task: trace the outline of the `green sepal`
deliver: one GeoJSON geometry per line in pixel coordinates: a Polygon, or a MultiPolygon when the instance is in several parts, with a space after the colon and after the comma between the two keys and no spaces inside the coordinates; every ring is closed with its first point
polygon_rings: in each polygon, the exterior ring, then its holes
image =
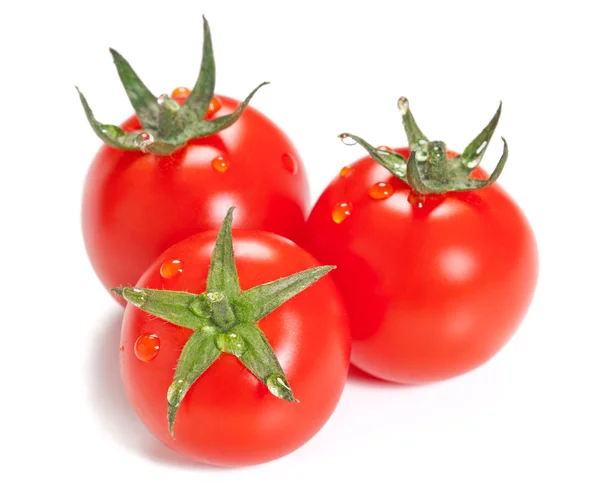
{"type": "Polygon", "coordinates": [[[416,153],[411,153],[407,167],[407,179],[414,191],[423,194],[442,194],[448,192],[457,192],[481,189],[494,183],[498,178],[502,172],[508,158],[508,148],[506,140],[502,137],[503,145],[503,153],[496,167],[487,180],[483,180],[469,177],[453,177],[450,182],[434,178],[425,179],[423,173],[424,167],[418,164],[416,157],[416,153]]]}
{"type": "Polygon", "coordinates": [[[231,234],[232,228],[232,222],[234,207],[231,207],[228,211],[219,231],[213,251],[206,284],[207,293],[223,292],[228,300],[233,300],[238,297],[241,292],[237,271],[234,258],[233,243],[231,234]]]}
{"type": "Polygon", "coordinates": [[[322,266],[305,270],[277,280],[257,286],[245,291],[235,303],[234,306],[237,316],[240,320],[250,322],[257,322],[269,314],[281,305],[314,283],[329,272],[337,267],[334,266],[322,266]]]}
{"type": "Polygon", "coordinates": [[[76,87],[87,118],[90,125],[97,136],[107,144],[118,149],[129,150],[139,150],[141,139],[139,138],[141,131],[131,132],[125,132],[118,126],[100,123],[95,118],[86,98],[80,90],[76,87]]]}
{"type": "Polygon", "coordinates": [[[203,302],[206,303],[206,297],[190,293],[142,288],[122,287],[112,289],[112,291],[121,296],[129,303],[154,316],[158,317],[176,325],[192,329],[198,329],[208,324],[210,319],[210,313],[206,315],[200,315],[202,308],[198,305],[203,302]]]}
{"type": "Polygon", "coordinates": [[[210,27],[205,17],[203,16],[204,37],[203,44],[203,53],[200,71],[194,87],[186,100],[182,105],[181,114],[182,122],[187,125],[194,125],[195,123],[202,122],[209,108],[211,100],[214,94],[216,76],[216,72],[210,27]]]}
{"type": "Polygon", "coordinates": [[[243,112],[256,92],[262,87],[270,82],[263,82],[254,89],[238,107],[234,112],[224,116],[210,120],[198,121],[186,124],[183,132],[172,139],[177,142],[183,142],[195,138],[207,137],[227,128],[236,122],[241,116],[243,112]]]}
{"type": "Polygon", "coordinates": [[[423,133],[418,126],[411,111],[407,97],[400,97],[397,104],[402,115],[403,125],[406,133],[411,151],[416,150],[419,145],[428,141],[427,137],[423,133]]]}
{"type": "Polygon", "coordinates": [[[237,355],[239,359],[261,382],[265,384],[271,393],[277,397],[290,402],[298,402],[294,395],[281,366],[271,346],[263,333],[257,325],[252,323],[237,324],[230,332],[238,335],[244,340],[245,346],[241,354],[237,355]]]}
{"type": "Polygon", "coordinates": [[[156,98],[137,75],[129,63],[115,50],[111,48],[110,50],[121,81],[129,99],[131,104],[134,109],[143,128],[150,132],[155,132],[158,128],[158,124],[159,106],[156,98]]]}
{"type": "Polygon", "coordinates": [[[221,354],[221,350],[217,346],[215,340],[218,329],[213,326],[204,326],[193,333],[184,346],[175,371],[174,379],[167,392],[168,412],[167,416],[169,433],[174,440],[174,425],[176,415],[182,401],[189,389],[193,384],[213,363],[221,354]]]}
{"type": "Polygon", "coordinates": [[[157,155],[170,155],[176,150],[186,145],[189,140],[210,136],[231,126],[239,119],[257,90],[269,82],[264,82],[255,88],[233,113],[214,119],[206,120],[205,116],[213,97],[216,76],[210,29],[207,21],[203,16],[204,28],[204,41],[202,62],[198,78],[191,93],[182,106],[165,95],[157,99],[148,89],[129,64],[117,51],[111,50],[118,73],[130,101],[143,127],[141,131],[126,133],[119,126],[103,124],[96,120],[86,100],[79,91],[80,98],[90,125],[100,139],[112,147],[127,150],[136,150],[157,155]],[[146,140],[141,139],[142,132],[148,133],[150,138],[146,140]]]}
{"type": "Polygon", "coordinates": [[[407,182],[413,191],[420,194],[440,194],[480,189],[488,186],[495,182],[503,170],[508,157],[508,149],[506,141],[502,138],[504,145],[503,154],[497,166],[487,180],[471,178],[470,175],[483,157],[500,118],[502,107],[501,103],[493,118],[477,137],[466,147],[462,155],[448,159],[445,143],[440,141],[429,141],[417,125],[406,98],[401,96],[397,104],[403,116],[403,124],[408,138],[411,154],[405,168],[399,167],[398,158],[403,158],[396,153],[379,150],[359,137],[346,133],[339,136],[343,139],[349,137],[362,146],[376,162],[382,165],[396,177],[407,182]]]}
{"type": "Polygon", "coordinates": [[[502,109],[502,103],[501,101],[495,114],[489,123],[472,142],[468,145],[460,156],[456,158],[452,158],[456,161],[460,160],[462,164],[468,171],[472,171],[477,166],[478,166],[486,151],[500,118],[502,109]]]}
{"type": "Polygon", "coordinates": [[[488,186],[494,183],[499,177],[503,170],[508,158],[508,148],[506,140],[502,136],[503,146],[503,151],[500,159],[497,165],[487,180],[471,178],[464,179],[462,185],[458,184],[451,190],[456,191],[466,191],[480,189],[488,186]]]}
{"type": "Polygon", "coordinates": [[[395,176],[403,180],[406,178],[406,167],[407,161],[403,156],[393,151],[388,151],[376,148],[361,138],[355,135],[347,133],[343,133],[338,136],[343,142],[346,137],[361,145],[376,162],[383,166],[395,176]]]}

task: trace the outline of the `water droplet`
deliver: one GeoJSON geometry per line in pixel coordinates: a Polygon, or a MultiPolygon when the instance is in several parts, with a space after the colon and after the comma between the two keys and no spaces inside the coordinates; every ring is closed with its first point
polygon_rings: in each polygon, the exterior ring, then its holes
{"type": "Polygon", "coordinates": [[[422,162],[427,161],[428,157],[428,155],[427,151],[420,149],[418,149],[415,153],[415,157],[418,162],[422,162]]]}
{"type": "Polygon", "coordinates": [[[351,174],[353,169],[349,166],[344,166],[340,171],[340,177],[344,178],[351,174]]]}
{"type": "Polygon", "coordinates": [[[184,380],[180,379],[176,381],[178,382],[173,382],[169,387],[167,391],[167,400],[170,407],[174,406],[178,406],[180,404],[185,386],[184,385],[184,380]]]}
{"type": "Polygon", "coordinates": [[[149,147],[154,141],[154,137],[149,132],[143,131],[136,137],[136,142],[141,151],[145,153],[148,152],[149,147]]]}
{"type": "Polygon", "coordinates": [[[185,87],[181,86],[172,91],[171,98],[177,101],[180,105],[184,103],[185,101],[189,96],[191,92],[187,87],[185,87]]]}
{"type": "Polygon", "coordinates": [[[414,207],[419,208],[423,208],[424,205],[426,201],[426,196],[422,194],[412,191],[411,191],[407,199],[410,204],[414,207]]]}
{"type": "MultiPolygon", "coordinates": [[[[103,133],[107,135],[113,139],[117,139],[123,136],[125,133],[120,127],[113,125],[103,125],[101,129],[103,133]]],[[[138,142],[140,140],[139,136],[135,138],[138,142]]],[[[151,135],[149,139],[152,139],[151,135]]]]}
{"type": "Polygon", "coordinates": [[[332,218],[335,223],[339,224],[343,222],[347,218],[351,215],[353,206],[351,202],[340,202],[335,205],[332,211],[332,218]]]}
{"type": "Polygon", "coordinates": [[[474,169],[477,165],[478,167],[478,163],[477,159],[476,159],[467,163],[467,168],[472,169],[474,169]]]}
{"type": "Polygon", "coordinates": [[[160,347],[160,341],[157,335],[153,334],[140,336],[135,343],[134,350],[136,357],[140,360],[144,362],[149,362],[155,358],[158,355],[160,347]]]}
{"type": "Polygon", "coordinates": [[[409,102],[407,98],[403,96],[398,99],[398,103],[397,104],[399,109],[403,115],[407,114],[409,110],[409,102]]]}
{"type": "Polygon", "coordinates": [[[393,171],[397,173],[402,176],[405,176],[406,174],[406,164],[402,163],[393,163],[393,171]]]}
{"type": "Polygon", "coordinates": [[[441,146],[437,144],[433,144],[429,152],[429,157],[430,157],[432,161],[438,162],[442,159],[443,155],[443,150],[441,146]]]}
{"type": "Polygon", "coordinates": [[[218,291],[214,292],[211,292],[206,294],[207,298],[208,298],[209,302],[219,302],[224,300],[226,295],[222,292],[218,291]]]}
{"type": "Polygon", "coordinates": [[[172,278],[176,276],[181,273],[182,273],[183,269],[181,261],[177,259],[173,259],[175,260],[170,260],[166,261],[161,265],[160,269],[160,273],[163,278],[168,279],[172,278]]]}
{"type": "Polygon", "coordinates": [[[222,156],[216,156],[212,161],[212,165],[215,170],[222,173],[228,170],[228,169],[230,165],[229,161],[222,156]]]}
{"type": "Polygon", "coordinates": [[[481,154],[483,150],[484,150],[488,143],[487,141],[483,141],[479,146],[476,151],[476,154],[481,154]]]}
{"type": "Polygon", "coordinates": [[[391,197],[394,192],[394,188],[389,184],[385,182],[378,182],[372,186],[369,190],[369,194],[371,198],[378,200],[382,200],[391,197]]]}
{"type": "Polygon", "coordinates": [[[245,340],[239,335],[235,333],[230,332],[217,335],[215,339],[215,342],[217,346],[222,352],[231,354],[239,357],[247,350],[247,346],[245,340]]]}
{"type": "Polygon", "coordinates": [[[207,299],[204,295],[200,295],[198,299],[194,300],[189,306],[190,310],[195,314],[200,317],[204,317],[208,318],[211,317],[211,313],[210,306],[207,299]]]}
{"type": "Polygon", "coordinates": [[[163,104],[168,97],[168,95],[166,94],[161,94],[157,100],[157,101],[159,105],[163,104]]]}
{"type": "Polygon", "coordinates": [[[297,173],[297,166],[296,162],[293,157],[289,154],[288,153],[284,153],[282,157],[282,161],[284,166],[290,173],[295,174],[297,173]]]}
{"type": "Polygon", "coordinates": [[[213,97],[210,102],[207,112],[205,116],[205,119],[209,119],[221,109],[222,105],[220,101],[220,100],[215,97],[213,97]]]}
{"type": "Polygon", "coordinates": [[[284,377],[277,374],[273,374],[268,377],[266,383],[269,390],[272,394],[279,398],[289,401],[294,402],[298,402],[293,395],[291,388],[287,383],[284,377]]]}
{"type": "Polygon", "coordinates": [[[341,133],[340,138],[345,145],[356,145],[356,141],[348,134],[342,134],[341,133]]]}
{"type": "Polygon", "coordinates": [[[145,290],[136,288],[125,288],[122,295],[127,301],[139,307],[143,305],[146,301],[148,296],[145,290]]]}
{"type": "Polygon", "coordinates": [[[378,150],[387,151],[387,152],[391,152],[393,150],[389,147],[384,145],[381,145],[377,147],[378,150]]]}

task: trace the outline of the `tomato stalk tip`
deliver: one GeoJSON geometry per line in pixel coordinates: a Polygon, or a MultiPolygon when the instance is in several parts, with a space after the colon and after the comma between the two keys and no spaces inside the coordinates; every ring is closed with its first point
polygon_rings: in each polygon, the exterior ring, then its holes
{"type": "Polygon", "coordinates": [[[211,293],[207,293],[207,297],[210,305],[213,320],[222,330],[227,331],[236,323],[235,315],[225,294],[221,292],[213,292],[211,293]]]}

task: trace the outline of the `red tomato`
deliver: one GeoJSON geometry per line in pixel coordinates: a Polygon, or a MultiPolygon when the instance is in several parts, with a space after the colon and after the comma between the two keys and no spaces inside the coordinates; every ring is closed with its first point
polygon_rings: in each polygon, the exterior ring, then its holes
{"type": "MultiPolygon", "coordinates": [[[[321,196],[309,217],[306,246],[318,259],[339,266],[332,275],[345,301],[350,318],[353,338],[352,364],[375,376],[399,383],[419,383],[443,379],[466,372],[488,360],[510,339],[526,313],[535,289],[538,269],[537,249],[533,233],[521,210],[498,184],[474,191],[424,196],[413,195],[405,182],[395,177],[368,156],[343,170],[321,196]]],[[[471,176],[484,179],[488,176],[478,168],[471,176]]],[[[408,148],[395,149],[408,159],[408,148]]]]}
{"type": "MultiPolygon", "coordinates": [[[[318,431],[331,415],[342,393],[349,363],[350,338],[345,310],[331,278],[326,276],[262,319],[259,325],[276,354],[299,403],[291,403],[277,398],[232,355],[223,353],[193,384],[180,406],[175,423],[175,441],[169,434],[167,420],[167,395],[181,351],[193,331],[166,322],[128,304],[123,322],[121,357],[122,375],[128,397],[143,423],[165,444],[194,459],[217,465],[234,466],[260,463],[280,457],[300,447],[318,431]]],[[[317,262],[312,256],[290,241],[276,235],[260,231],[239,231],[233,230],[236,265],[242,290],[315,266],[317,262]]],[[[211,231],[193,236],[168,249],[144,273],[136,287],[185,291],[203,293],[216,233],[211,231]]]]}
{"type": "MultiPolygon", "coordinates": [[[[228,128],[212,136],[193,140],[169,156],[159,156],[133,151],[126,151],[103,145],[91,165],[84,188],[82,225],[86,248],[93,267],[106,288],[135,284],[143,272],[161,252],[177,242],[200,231],[218,228],[230,205],[237,206],[234,227],[239,228],[260,229],[276,233],[296,241],[301,237],[309,207],[309,195],[306,174],[298,153],[288,138],[273,122],[253,108],[248,106],[237,122],[228,128]]],[[[238,101],[220,95],[217,99],[221,106],[211,118],[232,113],[239,105],[238,101]]],[[[122,126],[126,132],[141,129],[137,117],[132,117],[122,126]]]]}

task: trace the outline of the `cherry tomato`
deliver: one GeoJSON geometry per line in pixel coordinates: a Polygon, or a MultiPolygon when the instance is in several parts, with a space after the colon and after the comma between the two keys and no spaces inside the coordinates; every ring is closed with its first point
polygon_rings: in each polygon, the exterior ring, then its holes
{"type": "MultiPolygon", "coordinates": [[[[259,321],[259,325],[275,353],[299,403],[292,403],[275,397],[234,355],[222,353],[193,384],[179,407],[174,427],[175,440],[170,434],[167,422],[167,392],[174,379],[174,373],[184,346],[192,334],[192,330],[172,324],[128,304],[122,328],[121,362],[123,379],[128,397],[143,423],[165,444],[194,459],[217,465],[232,466],[254,464],[271,460],[295,450],[311,438],[329,418],[341,395],[349,365],[350,341],[346,312],[331,278],[327,275],[259,321]]],[[[289,240],[267,232],[233,230],[235,259],[241,290],[247,289],[318,265],[314,257],[289,240]]],[[[211,253],[215,244],[216,233],[211,231],[195,235],[169,248],[146,270],[136,287],[201,293],[205,291],[211,253]]]]}
{"type": "MultiPolygon", "coordinates": [[[[510,339],[522,320],[532,299],[537,279],[538,259],[534,235],[521,210],[504,190],[496,184],[477,190],[424,195],[415,194],[404,181],[393,175],[370,157],[365,157],[342,170],[321,195],[309,218],[306,247],[319,259],[338,266],[332,276],[344,298],[350,318],[353,339],[352,364],[375,376],[400,383],[417,383],[438,380],[461,374],[487,361],[510,339]]],[[[470,177],[484,179],[488,176],[478,167],[470,177]]],[[[409,149],[394,149],[408,160],[409,149]]]]}
{"type": "MultiPolygon", "coordinates": [[[[82,223],[85,245],[93,267],[106,288],[135,284],[143,272],[160,253],[177,242],[200,231],[218,228],[230,205],[237,206],[235,227],[270,231],[294,240],[301,239],[309,206],[308,182],[299,154],[285,134],[265,116],[248,106],[236,123],[212,136],[189,141],[187,145],[168,156],[162,156],[118,149],[103,144],[91,165],[84,187],[82,223]]],[[[227,97],[217,96],[220,107],[212,117],[217,118],[234,112],[240,102],[227,97]]],[[[137,117],[132,117],[121,127],[127,132],[141,129],[137,117]]]]}

